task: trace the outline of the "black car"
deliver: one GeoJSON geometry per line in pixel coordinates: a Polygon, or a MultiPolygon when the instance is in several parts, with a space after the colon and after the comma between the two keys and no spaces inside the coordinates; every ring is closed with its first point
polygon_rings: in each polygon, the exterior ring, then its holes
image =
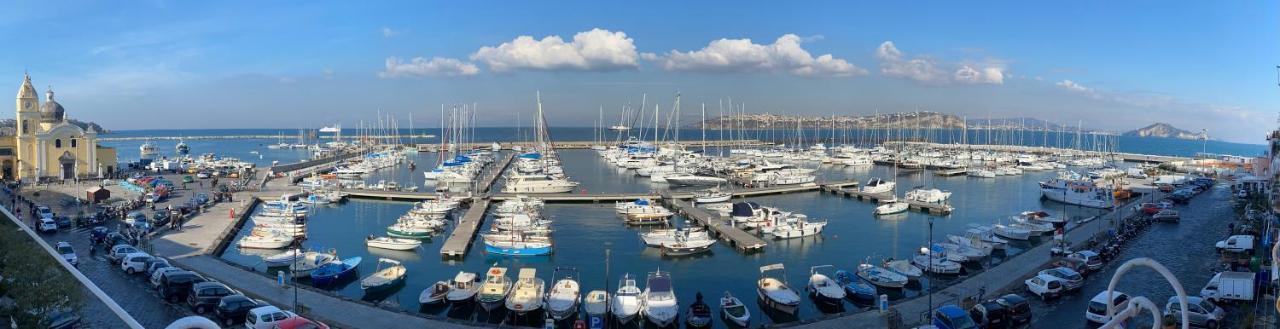
{"type": "Polygon", "coordinates": [[[1009,323],[1009,327],[1014,328],[1020,328],[1028,325],[1032,320],[1032,315],[1031,308],[1028,301],[1024,298],[1016,294],[1007,294],[995,300],[996,303],[1006,308],[1008,313],[1009,323]]]}
{"type": "Polygon", "coordinates": [[[214,282],[201,282],[193,285],[187,296],[187,303],[195,313],[201,314],[216,307],[222,298],[231,295],[239,294],[222,283],[214,282]]]}
{"type": "Polygon", "coordinates": [[[254,308],[268,305],[265,302],[254,300],[242,295],[230,295],[221,298],[218,302],[215,312],[216,318],[225,326],[229,327],[236,324],[242,323],[245,319],[248,311],[254,308]]]}
{"type": "Polygon", "coordinates": [[[159,292],[162,298],[171,302],[176,302],[184,300],[190,292],[193,285],[199,283],[208,281],[207,279],[193,272],[187,271],[183,271],[175,273],[169,273],[164,276],[160,285],[159,292]]]}
{"type": "Polygon", "coordinates": [[[54,219],[56,226],[61,229],[64,228],[68,228],[72,227],[72,221],[70,217],[64,216],[55,216],[54,219]]]}
{"type": "Polygon", "coordinates": [[[982,329],[1001,329],[1010,328],[1011,325],[1007,308],[993,300],[974,305],[969,311],[970,316],[982,329]]]}
{"type": "Polygon", "coordinates": [[[133,244],[133,240],[118,232],[111,232],[106,234],[106,235],[102,242],[103,242],[104,249],[109,251],[111,247],[120,244],[133,244]]]}

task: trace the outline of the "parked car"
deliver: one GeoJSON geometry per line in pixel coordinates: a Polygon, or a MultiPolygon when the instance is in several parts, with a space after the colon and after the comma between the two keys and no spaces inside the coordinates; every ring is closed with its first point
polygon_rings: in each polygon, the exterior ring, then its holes
{"type": "Polygon", "coordinates": [[[37,228],[40,233],[50,233],[58,231],[58,227],[54,220],[49,218],[41,218],[38,228],[37,228]]]}
{"type": "MultiPolygon", "coordinates": [[[[1218,328],[1225,316],[1225,312],[1210,301],[1199,297],[1191,296],[1187,298],[1188,300],[1187,310],[1188,322],[1193,326],[1199,326],[1214,329],[1218,328]]],[[[1181,319],[1181,308],[1177,295],[1169,298],[1164,308],[1163,313],[1167,315],[1173,315],[1180,323],[1181,319]]]]}
{"type": "Polygon", "coordinates": [[[992,300],[973,305],[969,312],[971,318],[983,329],[1001,329],[1010,328],[1009,310],[1004,306],[992,300]]]}
{"type": "Polygon", "coordinates": [[[40,205],[42,206],[37,206],[36,211],[37,217],[43,219],[53,219],[54,215],[51,209],[46,206],[40,205]]]}
{"type": "Polygon", "coordinates": [[[245,321],[247,312],[251,309],[268,305],[264,302],[252,299],[242,295],[227,295],[220,299],[215,310],[215,316],[219,322],[228,327],[245,321]]]}
{"type": "Polygon", "coordinates": [[[1024,284],[1028,292],[1039,296],[1043,301],[1060,295],[1064,290],[1064,284],[1062,280],[1052,276],[1042,274],[1038,274],[1034,277],[1024,280],[1024,284]]]}
{"type": "Polygon", "coordinates": [[[140,250],[130,245],[126,244],[119,244],[114,246],[113,246],[107,256],[108,259],[112,261],[113,264],[118,264],[124,257],[126,255],[139,252],[140,250]]]}
{"type": "Polygon", "coordinates": [[[54,216],[53,219],[58,228],[71,228],[73,223],[70,217],[62,216],[54,216]]]}
{"type": "Polygon", "coordinates": [[[1162,209],[1155,203],[1143,203],[1140,207],[1140,211],[1144,214],[1149,215],[1153,215],[1162,209]]]}
{"type": "Polygon", "coordinates": [[[186,271],[180,268],[172,266],[168,267],[157,269],[152,273],[149,280],[152,288],[158,290],[165,276],[169,273],[186,271]]]}
{"type": "Polygon", "coordinates": [[[300,316],[296,316],[277,323],[275,327],[279,329],[327,329],[330,327],[321,322],[312,320],[300,316]]]}
{"type": "Polygon", "coordinates": [[[132,244],[132,240],[126,236],[118,232],[111,232],[106,234],[105,238],[101,242],[104,249],[108,251],[112,248],[117,245],[126,244],[132,244]]]}
{"type": "Polygon", "coordinates": [[[940,329],[975,329],[979,328],[967,312],[955,305],[949,304],[940,307],[934,311],[931,322],[934,327],[940,329]]]}
{"type": "Polygon", "coordinates": [[[1219,241],[1215,244],[1215,246],[1219,252],[1230,252],[1247,253],[1252,251],[1254,243],[1254,237],[1251,235],[1232,235],[1225,240],[1219,241]]]}
{"type": "Polygon", "coordinates": [[[65,241],[61,241],[56,244],[55,248],[63,260],[67,262],[73,266],[78,266],[78,258],[71,244],[65,241]]]}
{"type": "Polygon", "coordinates": [[[217,307],[220,300],[225,296],[240,294],[220,282],[201,282],[193,285],[187,297],[187,303],[196,314],[203,314],[207,311],[217,307]]]}
{"type": "Polygon", "coordinates": [[[148,264],[145,274],[149,277],[154,274],[155,271],[163,268],[172,267],[166,259],[158,257],[153,257],[151,261],[148,264]]]}
{"type": "Polygon", "coordinates": [[[1041,275],[1046,275],[1054,277],[1062,281],[1064,290],[1071,291],[1079,289],[1083,286],[1084,282],[1083,276],[1071,268],[1063,267],[1055,267],[1049,269],[1043,270],[1038,273],[1041,275]]]}
{"type": "Polygon", "coordinates": [[[1017,294],[1008,294],[994,300],[999,304],[1005,307],[1009,312],[1010,326],[1016,328],[1029,325],[1033,317],[1029,301],[1017,294]]]}
{"type": "Polygon", "coordinates": [[[1084,261],[1086,270],[1084,273],[1091,273],[1100,270],[1104,265],[1102,258],[1098,253],[1091,250],[1082,250],[1067,256],[1069,258],[1073,258],[1084,261]]]}
{"type": "Polygon", "coordinates": [[[152,258],[152,256],[144,252],[136,252],[127,254],[121,258],[120,269],[130,275],[132,275],[136,273],[145,272],[149,262],[152,258]]]}
{"type": "Polygon", "coordinates": [[[186,298],[194,284],[208,281],[207,279],[193,272],[187,271],[182,271],[167,274],[163,276],[159,291],[163,299],[173,302],[181,301],[186,298]]]}
{"type": "Polygon", "coordinates": [[[1108,304],[1108,295],[1107,291],[1102,291],[1093,297],[1089,302],[1085,317],[1088,321],[1099,324],[1103,324],[1111,320],[1107,315],[1107,310],[1108,306],[1115,308],[1113,311],[1118,311],[1122,305],[1128,301],[1129,297],[1125,294],[1115,290],[1108,304]]]}
{"type": "Polygon", "coordinates": [[[1172,222],[1176,223],[1180,221],[1180,215],[1178,211],[1169,209],[1165,209],[1167,210],[1162,210],[1152,216],[1152,220],[1160,222],[1172,222]]]}
{"type": "Polygon", "coordinates": [[[247,313],[244,326],[248,329],[274,329],[275,325],[290,318],[298,316],[292,312],[282,310],[274,306],[269,305],[251,309],[247,313]]]}

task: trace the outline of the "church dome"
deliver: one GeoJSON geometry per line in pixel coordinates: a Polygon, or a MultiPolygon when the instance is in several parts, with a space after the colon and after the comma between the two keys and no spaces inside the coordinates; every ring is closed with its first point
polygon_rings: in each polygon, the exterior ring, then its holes
{"type": "Polygon", "coordinates": [[[57,123],[63,121],[65,116],[65,111],[62,105],[55,101],[53,92],[51,89],[46,92],[46,99],[40,110],[42,122],[51,123],[57,123]]]}

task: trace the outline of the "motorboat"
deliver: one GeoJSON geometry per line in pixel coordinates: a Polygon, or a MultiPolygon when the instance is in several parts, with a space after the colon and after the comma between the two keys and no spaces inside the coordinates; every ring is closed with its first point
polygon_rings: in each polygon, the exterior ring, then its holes
{"type": "Polygon", "coordinates": [[[846,296],[846,292],[833,278],[831,272],[834,268],[830,265],[820,265],[811,267],[810,275],[806,289],[812,298],[817,302],[829,305],[838,305],[846,296]]]}
{"type": "Polygon", "coordinates": [[[856,273],[858,277],[870,283],[880,287],[891,288],[902,288],[908,283],[909,279],[907,276],[887,269],[864,262],[858,266],[856,273]]]}
{"type": "Polygon", "coordinates": [[[728,322],[736,325],[739,327],[748,327],[750,320],[750,311],[738,298],[733,296],[727,291],[726,291],[720,302],[721,316],[728,322]]]}
{"type": "Polygon", "coordinates": [[[376,237],[371,235],[366,238],[366,245],[371,248],[377,248],[382,249],[403,251],[408,250],[413,250],[421,246],[422,241],[418,240],[387,237],[376,237]]]}
{"type": "Polygon", "coordinates": [[[673,284],[669,272],[658,271],[649,273],[647,279],[646,288],[642,294],[641,303],[642,305],[641,312],[649,322],[659,327],[666,327],[672,324],[678,316],[679,310],[678,301],[674,291],[673,284]]]}
{"type": "Polygon", "coordinates": [[[527,235],[519,231],[513,231],[506,233],[492,233],[483,235],[486,253],[499,255],[520,256],[527,256],[548,255],[552,253],[552,240],[548,237],[527,235]]]}
{"type": "Polygon", "coordinates": [[[784,313],[791,314],[795,314],[798,310],[800,299],[799,295],[786,282],[784,264],[778,263],[760,267],[760,278],[757,282],[757,294],[761,301],[767,306],[784,313]]]}
{"type": "Polygon", "coordinates": [[[877,206],[874,211],[874,215],[887,215],[900,213],[904,212],[908,210],[910,205],[908,203],[899,201],[888,203],[877,206]]]}
{"type": "Polygon", "coordinates": [[[996,235],[1007,239],[1016,240],[1028,240],[1032,232],[1024,228],[1022,228],[1000,224],[996,224],[991,226],[991,232],[996,235]]]}
{"type": "Polygon", "coordinates": [[[980,168],[970,168],[966,170],[966,175],[970,177],[981,178],[994,178],[997,176],[996,172],[988,169],[980,168]]]}
{"type": "Polygon", "coordinates": [[[358,266],[362,262],[362,257],[353,257],[340,261],[332,261],[323,265],[311,272],[311,281],[314,286],[321,287],[325,287],[330,285],[335,282],[348,278],[355,273],[358,266]]]}
{"type": "Polygon", "coordinates": [[[444,303],[451,288],[449,282],[443,281],[438,281],[427,288],[423,289],[419,296],[419,301],[420,305],[432,305],[444,303]]]}
{"type": "Polygon", "coordinates": [[[1048,180],[1039,183],[1043,198],[1058,202],[1087,207],[1109,209],[1115,206],[1115,199],[1112,189],[1098,185],[1093,180],[1077,175],[1059,174],[1063,177],[1048,180]]]}
{"type": "Polygon", "coordinates": [[[706,328],[711,325],[712,317],[712,312],[710,307],[704,301],[701,292],[695,294],[695,301],[690,305],[686,315],[686,328],[706,328]]]}
{"type": "Polygon", "coordinates": [[[559,178],[548,175],[516,175],[506,180],[502,191],[505,193],[566,193],[571,191],[579,185],[577,182],[573,182],[563,178],[559,178]]]}
{"type": "Polygon", "coordinates": [[[927,272],[938,274],[945,274],[950,275],[959,274],[961,270],[961,264],[957,262],[948,259],[946,255],[926,247],[922,247],[920,252],[915,255],[912,259],[912,264],[927,272]]]}
{"type": "Polygon", "coordinates": [[[584,311],[589,318],[596,318],[604,320],[608,311],[609,295],[605,290],[593,290],[584,297],[582,301],[584,311]]]}
{"type": "Polygon", "coordinates": [[[1046,235],[1051,234],[1056,231],[1056,229],[1053,224],[1045,222],[1040,222],[1020,217],[1014,217],[1013,222],[1006,226],[1028,230],[1033,235],[1046,235]]]}
{"type": "Polygon", "coordinates": [[[884,261],[884,268],[885,268],[895,273],[911,278],[918,278],[923,275],[923,271],[919,268],[913,265],[910,260],[893,260],[892,259],[884,261]]]}
{"type": "Polygon", "coordinates": [[[827,223],[825,220],[811,220],[806,215],[791,213],[782,213],[782,216],[770,216],[772,220],[771,225],[762,228],[763,232],[771,234],[776,239],[786,239],[806,237],[821,234],[827,223]]]}
{"type": "Polygon", "coordinates": [[[734,221],[735,225],[742,224],[751,227],[766,220],[769,212],[758,204],[754,202],[738,202],[733,204],[730,213],[730,218],[734,221]]]}
{"type": "Polygon", "coordinates": [[[616,320],[620,323],[628,323],[635,319],[643,307],[642,295],[642,291],[638,288],[636,280],[629,274],[624,274],[614,295],[612,296],[610,309],[616,320]]]}
{"type": "Polygon", "coordinates": [[[975,249],[986,255],[990,255],[996,248],[994,244],[989,242],[983,241],[979,235],[969,233],[963,236],[955,235],[947,235],[947,241],[951,243],[975,249]]]}
{"type": "Polygon", "coordinates": [[[281,249],[287,247],[294,242],[294,237],[278,232],[274,232],[274,234],[260,235],[246,235],[237,242],[237,246],[241,248],[268,249],[281,249]]]}
{"type": "Polygon", "coordinates": [[[984,242],[991,244],[994,249],[1005,249],[1009,242],[1009,241],[999,237],[994,233],[992,228],[988,226],[984,226],[977,224],[970,224],[970,228],[966,232],[966,236],[970,237],[974,237],[984,242]]]}
{"type": "Polygon", "coordinates": [[[717,188],[695,194],[694,199],[695,202],[700,204],[709,203],[714,203],[727,202],[732,198],[732,194],[727,192],[722,192],[717,188]]]}
{"type": "Polygon", "coordinates": [[[435,234],[441,226],[429,220],[409,219],[401,219],[391,226],[387,227],[386,231],[389,236],[403,238],[413,238],[420,239],[427,238],[435,234]]]}
{"type": "Polygon", "coordinates": [[[729,180],[719,177],[691,174],[675,174],[673,175],[666,175],[665,178],[666,183],[675,186],[716,186],[726,184],[729,180]]]}
{"type": "Polygon", "coordinates": [[[379,258],[377,270],[369,276],[361,280],[360,285],[363,290],[370,291],[386,289],[391,288],[403,283],[408,270],[398,261],[385,258],[379,258]]]}
{"type": "Polygon", "coordinates": [[[679,237],[690,239],[699,239],[710,238],[709,234],[704,228],[696,227],[686,227],[675,229],[655,229],[645,233],[641,233],[641,237],[647,246],[654,247],[661,247],[663,243],[676,242],[679,237]]]}
{"type": "Polygon", "coordinates": [[[486,273],[486,277],[481,286],[478,294],[476,297],[477,302],[487,311],[491,311],[504,303],[512,287],[512,282],[506,275],[507,269],[504,267],[491,267],[486,273]]]}
{"type": "Polygon", "coordinates": [[[462,303],[472,301],[478,293],[480,287],[476,281],[478,278],[476,274],[471,272],[460,271],[449,283],[449,291],[446,296],[446,300],[450,303],[462,303]]]}
{"type": "Polygon", "coordinates": [[[934,244],[940,247],[945,251],[947,255],[954,255],[961,256],[964,261],[978,261],[990,255],[990,253],[983,250],[967,246],[967,245],[958,244],[947,242],[939,242],[934,244]]]}
{"type": "Polygon", "coordinates": [[[835,281],[849,297],[856,301],[867,303],[873,302],[877,297],[877,290],[875,286],[869,283],[850,272],[840,270],[835,273],[835,281]]]}
{"type": "Polygon", "coordinates": [[[561,321],[573,317],[577,312],[581,296],[579,283],[576,278],[578,277],[578,271],[573,268],[556,268],[553,274],[554,283],[546,297],[546,311],[551,318],[556,321],[561,321]]]}
{"type": "Polygon", "coordinates": [[[935,188],[936,189],[916,189],[909,191],[905,194],[905,198],[909,200],[927,203],[941,203],[948,200],[952,193],[947,191],[943,191],[935,188]]]}
{"type": "Polygon", "coordinates": [[[313,252],[309,252],[294,260],[290,266],[290,270],[295,278],[309,277],[313,271],[324,265],[333,261],[337,260],[336,253],[332,252],[328,253],[313,252]]]}
{"type": "Polygon", "coordinates": [[[896,186],[896,183],[892,181],[886,181],[879,178],[871,178],[859,188],[861,192],[869,194],[881,194],[893,191],[896,186]]]}
{"type": "Polygon", "coordinates": [[[305,254],[299,249],[294,247],[294,249],[268,256],[263,259],[263,263],[270,267],[288,266],[295,259],[303,254],[305,254]]]}
{"type": "Polygon", "coordinates": [[[663,255],[672,256],[684,256],[708,252],[712,246],[716,243],[716,239],[712,238],[704,232],[701,234],[695,235],[686,231],[685,233],[676,235],[674,240],[661,242],[660,247],[663,255]]]}
{"type": "Polygon", "coordinates": [[[518,274],[517,280],[513,287],[510,295],[507,299],[505,305],[507,309],[519,315],[525,314],[542,309],[544,300],[545,288],[545,282],[540,278],[536,277],[536,269],[530,268],[521,268],[518,274]]]}

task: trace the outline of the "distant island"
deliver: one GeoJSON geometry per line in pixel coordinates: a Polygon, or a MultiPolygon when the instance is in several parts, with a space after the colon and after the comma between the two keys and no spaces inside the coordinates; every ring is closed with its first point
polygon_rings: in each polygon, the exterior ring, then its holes
{"type": "Polygon", "coordinates": [[[1155,123],[1151,125],[1124,133],[1123,136],[1149,137],[1170,138],[1196,140],[1197,139],[1208,139],[1207,133],[1201,132],[1199,133],[1183,130],[1166,123],[1155,123]]]}
{"type": "MultiPolygon", "coordinates": [[[[0,135],[9,136],[16,134],[16,128],[17,124],[15,119],[0,119],[0,135]]],[[[85,122],[68,118],[66,121],[83,129],[87,130],[91,127],[100,134],[106,134],[110,132],[94,122],[85,122]]]]}

